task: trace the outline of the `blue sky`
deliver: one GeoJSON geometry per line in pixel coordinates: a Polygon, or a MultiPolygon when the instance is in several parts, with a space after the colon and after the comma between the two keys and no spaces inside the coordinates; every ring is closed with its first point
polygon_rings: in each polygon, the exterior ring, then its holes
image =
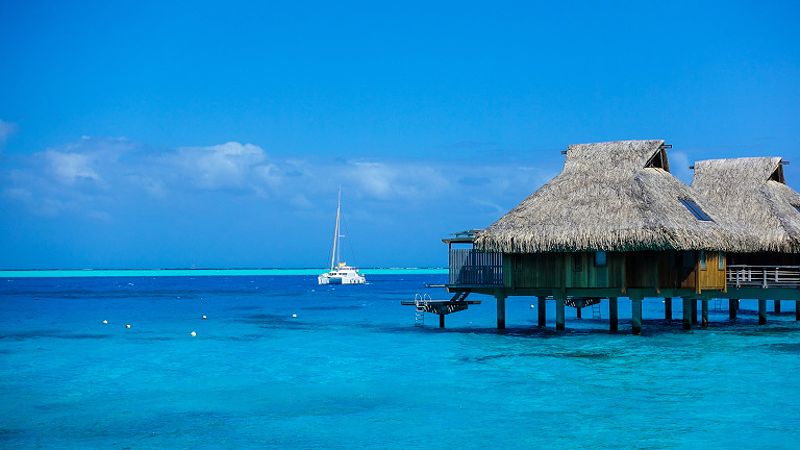
{"type": "MultiPolygon", "coordinates": [[[[400,2],[391,6],[372,2],[195,2],[191,7],[163,2],[0,2],[0,268],[171,267],[323,267],[328,258],[337,186],[343,186],[347,229],[346,254],[360,266],[439,266],[447,263],[441,237],[452,231],[488,225],[560,170],[567,144],[619,139],[662,138],[675,146],[670,156],[674,174],[689,181],[688,164],[697,159],[773,154],[800,161],[800,39],[795,29],[800,17],[798,2],[441,2],[400,2]]],[[[787,166],[788,184],[800,187],[798,166],[787,166]]]]}

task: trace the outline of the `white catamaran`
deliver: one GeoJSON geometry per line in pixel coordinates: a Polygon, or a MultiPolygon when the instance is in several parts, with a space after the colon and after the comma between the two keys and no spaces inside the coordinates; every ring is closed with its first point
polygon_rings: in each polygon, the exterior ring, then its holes
{"type": "Polygon", "coordinates": [[[318,284],[322,285],[335,284],[363,284],[367,281],[364,276],[358,273],[358,269],[347,265],[344,261],[341,261],[339,240],[341,236],[340,231],[341,207],[341,189],[339,189],[337,205],[337,210],[330,270],[318,276],[318,284]]]}

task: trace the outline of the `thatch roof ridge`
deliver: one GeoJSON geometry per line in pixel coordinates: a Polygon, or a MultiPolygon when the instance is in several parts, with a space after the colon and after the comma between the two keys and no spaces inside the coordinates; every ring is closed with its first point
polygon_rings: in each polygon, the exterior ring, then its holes
{"type": "Polygon", "coordinates": [[[730,158],[701,160],[694,163],[694,179],[709,179],[709,177],[725,177],[726,179],[736,183],[740,183],[746,179],[752,182],[766,182],[770,177],[780,166],[782,161],[782,157],[770,156],[768,157],[752,157],[730,158]]]}
{"type": "Polygon", "coordinates": [[[643,168],[647,163],[665,144],[665,140],[625,140],[617,141],[590,143],[569,145],[566,154],[567,158],[564,167],[564,171],[585,170],[587,164],[594,168],[602,168],[606,170],[637,170],[643,168]]]}
{"type": "Polygon", "coordinates": [[[774,251],[796,253],[800,252],[800,210],[800,194],[784,183],[781,157],[767,157],[719,159],[699,161],[695,163],[695,172],[692,185],[699,195],[707,201],[721,206],[726,219],[738,223],[751,238],[747,245],[738,251],[749,252],[774,251]]]}
{"type": "Polygon", "coordinates": [[[699,221],[680,201],[686,199],[692,200],[718,220],[715,208],[696,195],[691,188],[678,180],[663,168],[647,166],[654,156],[662,155],[666,167],[666,153],[663,139],[640,141],[619,141],[573,145],[568,148],[563,171],[478,235],[475,243],[478,248],[508,252],[532,252],[596,250],[616,251],[653,249],[724,250],[741,244],[739,235],[726,223],[699,221]]]}

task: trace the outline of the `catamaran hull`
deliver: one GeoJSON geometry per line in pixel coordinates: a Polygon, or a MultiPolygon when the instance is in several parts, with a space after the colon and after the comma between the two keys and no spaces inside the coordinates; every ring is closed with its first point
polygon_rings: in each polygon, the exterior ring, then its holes
{"type": "Polygon", "coordinates": [[[350,276],[331,276],[328,274],[323,274],[318,277],[318,285],[343,285],[364,284],[366,281],[364,276],[357,274],[350,276]]]}

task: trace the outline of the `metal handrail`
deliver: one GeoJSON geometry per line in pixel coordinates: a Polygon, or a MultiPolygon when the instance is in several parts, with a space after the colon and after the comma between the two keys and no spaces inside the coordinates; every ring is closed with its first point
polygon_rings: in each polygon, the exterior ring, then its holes
{"type": "Polygon", "coordinates": [[[792,265],[728,265],[726,280],[728,285],[732,285],[738,288],[745,287],[760,287],[766,289],[772,287],[800,287],[800,266],[792,265]]]}

